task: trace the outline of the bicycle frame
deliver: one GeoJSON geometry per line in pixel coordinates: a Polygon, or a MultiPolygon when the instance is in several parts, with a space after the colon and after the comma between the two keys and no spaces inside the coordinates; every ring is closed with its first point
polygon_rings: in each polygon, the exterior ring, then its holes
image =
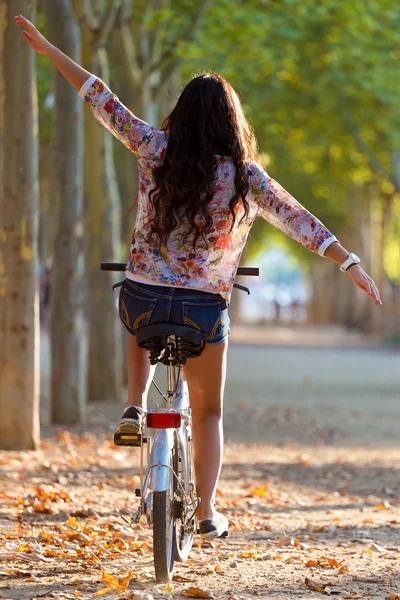
{"type": "MultiPolygon", "coordinates": [[[[181,455],[186,460],[186,444],[185,437],[189,423],[188,413],[190,406],[186,380],[182,372],[176,382],[178,368],[168,365],[167,370],[168,387],[167,408],[161,411],[166,412],[170,410],[181,413],[181,426],[176,429],[156,429],[149,459],[150,476],[148,486],[149,490],[154,491],[163,491],[168,488],[169,474],[169,458],[175,442],[174,437],[175,432],[182,451],[181,455]],[[176,392],[172,391],[175,387],[176,392]]],[[[157,412],[158,408],[148,412],[157,412]]],[[[186,464],[182,465],[185,469],[186,464]]]]}
{"type": "Polygon", "coordinates": [[[133,522],[138,522],[142,514],[146,514],[148,522],[151,522],[151,493],[167,491],[169,487],[171,471],[179,485],[185,498],[190,482],[184,481],[182,485],[170,464],[171,456],[176,440],[180,448],[180,455],[182,462],[181,468],[185,479],[188,472],[187,440],[191,437],[190,405],[187,385],[185,377],[181,369],[170,364],[167,368],[168,389],[164,397],[167,403],[166,408],[158,408],[150,410],[148,414],[160,412],[165,413],[169,411],[181,414],[181,424],[179,428],[162,428],[152,429],[146,426],[142,435],[147,441],[147,465],[146,474],[144,479],[144,445],[141,446],[140,480],[141,484],[141,504],[139,510],[132,517],[133,522]]]}

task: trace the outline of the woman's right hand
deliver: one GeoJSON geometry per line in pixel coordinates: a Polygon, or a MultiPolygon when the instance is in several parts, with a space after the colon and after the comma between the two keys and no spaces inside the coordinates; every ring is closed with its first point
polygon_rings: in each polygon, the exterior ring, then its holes
{"type": "Polygon", "coordinates": [[[382,302],[381,300],[379,291],[375,283],[361,267],[359,264],[355,264],[348,268],[346,272],[353,280],[356,285],[361,289],[371,296],[375,302],[376,306],[382,306],[382,302]]]}
{"type": "Polygon", "coordinates": [[[25,29],[22,32],[23,37],[36,52],[42,55],[46,55],[48,50],[51,45],[46,39],[36,28],[30,21],[21,15],[15,17],[15,23],[25,29]]]}

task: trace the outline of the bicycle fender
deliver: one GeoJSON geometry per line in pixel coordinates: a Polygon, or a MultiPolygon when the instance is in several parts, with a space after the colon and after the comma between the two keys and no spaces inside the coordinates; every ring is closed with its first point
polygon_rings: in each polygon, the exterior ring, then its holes
{"type": "Polygon", "coordinates": [[[174,429],[158,429],[156,433],[152,447],[149,463],[152,467],[151,469],[148,488],[152,491],[166,491],[169,486],[169,478],[171,474],[169,467],[171,460],[171,454],[174,444],[174,429]]]}

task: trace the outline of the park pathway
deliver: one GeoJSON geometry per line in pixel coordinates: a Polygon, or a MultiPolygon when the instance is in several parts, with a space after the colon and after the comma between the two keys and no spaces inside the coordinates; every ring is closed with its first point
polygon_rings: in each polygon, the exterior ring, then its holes
{"type": "Polygon", "coordinates": [[[399,403],[400,353],[372,345],[357,347],[298,345],[255,345],[243,340],[230,346],[225,418],[226,450],[217,503],[231,521],[231,536],[221,542],[197,544],[187,565],[177,565],[176,577],[170,586],[155,585],[151,560],[151,539],[146,525],[131,531],[123,519],[132,507],[132,491],[137,483],[138,458],[133,451],[113,447],[110,435],[121,412],[118,402],[90,406],[88,427],[70,432],[48,426],[44,428],[44,442],[40,452],[1,453],[0,566],[0,596],[3,600],[35,598],[90,598],[105,586],[101,578],[123,577],[131,570],[128,590],[105,593],[103,597],[137,600],[147,598],[183,598],[195,593],[228,600],[259,598],[282,600],[334,597],[399,600],[400,592],[400,484],[399,403]]]}

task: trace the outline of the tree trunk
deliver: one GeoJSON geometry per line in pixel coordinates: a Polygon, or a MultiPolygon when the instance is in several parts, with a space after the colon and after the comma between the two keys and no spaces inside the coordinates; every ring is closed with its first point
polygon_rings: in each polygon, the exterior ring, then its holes
{"type": "MultiPolygon", "coordinates": [[[[57,70],[55,76],[55,109],[53,133],[52,187],[53,193],[53,204],[58,210],[58,230],[53,249],[53,264],[51,280],[51,345],[52,365],[51,380],[52,422],[65,424],[82,423],[85,419],[86,385],[85,358],[86,350],[83,316],[83,296],[85,292],[83,268],[84,264],[83,249],[82,150],[83,135],[82,102],[75,90],[57,70]]],[[[53,0],[45,0],[46,22],[51,39],[56,41],[59,48],[74,60],[80,62],[80,38],[79,29],[73,14],[70,0],[59,0],[56,5],[53,0]]]]}
{"type": "MultiPolygon", "coordinates": [[[[390,285],[384,269],[384,265],[385,243],[389,237],[392,224],[392,220],[393,198],[381,198],[374,202],[372,215],[373,247],[373,263],[372,276],[376,284],[379,289],[384,303],[386,298],[390,298],[391,292],[390,285]]],[[[388,327],[390,327],[390,320],[386,311],[386,304],[384,310],[378,310],[373,304],[372,323],[374,332],[383,338],[388,332],[388,327]]]]}
{"type": "MultiPolygon", "coordinates": [[[[122,375],[122,348],[121,344],[122,328],[117,315],[115,303],[117,294],[112,292],[112,285],[121,275],[100,271],[100,261],[120,260],[118,253],[120,246],[120,202],[113,159],[111,134],[97,122],[88,108],[84,117],[84,197],[86,233],[85,240],[85,250],[88,273],[86,290],[88,302],[87,309],[89,329],[88,395],[90,401],[100,401],[119,397],[121,393],[122,375]]],[[[82,33],[83,65],[109,82],[107,56],[104,48],[93,55],[93,37],[88,27],[83,24],[82,33]]]]}
{"type": "Polygon", "coordinates": [[[39,442],[39,314],[37,241],[38,235],[38,183],[37,104],[35,78],[35,54],[16,29],[12,16],[21,13],[33,22],[35,18],[35,0],[2,0],[0,7],[0,54],[2,58],[0,115],[2,113],[1,144],[3,150],[0,186],[0,418],[0,446],[5,449],[35,449],[39,442]]]}

